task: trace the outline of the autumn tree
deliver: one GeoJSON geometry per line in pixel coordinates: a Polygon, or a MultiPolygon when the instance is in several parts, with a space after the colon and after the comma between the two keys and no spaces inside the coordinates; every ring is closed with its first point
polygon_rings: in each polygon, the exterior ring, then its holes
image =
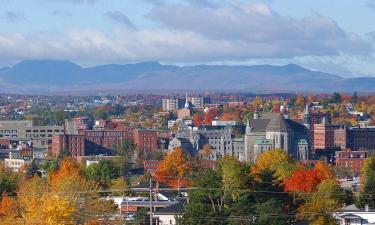
{"type": "Polygon", "coordinates": [[[158,170],[155,173],[155,177],[158,182],[165,183],[173,187],[177,187],[189,185],[191,181],[188,176],[190,169],[189,163],[185,157],[183,149],[179,147],[177,147],[169,153],[166,156],[160,163],[158,170]]]}
{"type": "Polygon", "coordinates": [[[200,114],[194,114],[193,119],[194,126],[198,126],[202,125],[203,121],[203,120],[200,114]]]}
{"type": "Polygon", "coordinates": [[[212,149],[211,145],[207,144],[205,144],[202,148],[202,156],[203,158],[207,158],[209,159],[212,153],[212,149]]]}
{"type": "Polygon", "coordinates": [[[298,95],[296,99],[295,105],[298,110],[302,110],[304,108],[306,104],[305,97],[302,95],[298,95]]]}
{"type": "Polygon", "coordinates": [[[260,96],[256,96],[252,103],[252,105],[254,109],[255,110],[259,110],[261,108],[263,100],[262,102],[262,100],[260,96]]]}
{"type": "MultiPolygon", "coordinates": [[[[99,189],[97,183],[89,180],[85,176],[79,164],[69,158],[65,158],[62,162],[59,170],[51,174],[49,186],[50,190],[49,195],[45,196],[45,201],[51,201],[55,198],[61,199],[62,206],[55,206],[63,208],[68,207],[75,207],[68,211],[73,215],[65,218],[68,219],[65,224],[70,224],[72,217],[76,223],[79,222],[88,222],[98,218],[98,216],[109,215],[114,212],[115,208],[113,202],[99,198],[99,189]]],[[[56,211],[56,216],[50,219],[52,222],[56,218],[61,217],[60,211],[56,211]]],[[[47,212],[54,209],[46,208],[47,212]]]]}
{"type": "Polygon", "coordinates": [[[251,173],[255,178],[256,180],[261,181],[261,174],[269,170],[273,175],[275,180],[281,183],[285,178],[289,177],[296,168],[296,166],[292,158],[282,150],[278,149],[275,150],[267,151],[260,155],[251,169],[251,173]]]}
{"type": "Polygon", "coordinates": [[[313,169],[302,168],[295,170],[291,176],[287,178],[286,179],[284,183],[285,191],[290,192],[311,192],[315,190],[316,188],[322,181],[332,179],[334,178],[333,171],[328,165],[318,162],[313,169]]]}
{"type": "Polygon", "coordinates": [[[242,163],[233,157],[227,156],[226,156],[221,159],[220,159],[218,163],[219,167],[219,170],[221,174],[223,191],[224,195],[229,194],[231,195],[232,199],[236,200],[238,198],[240,190],[245,186],[246,179],[247,175],[247,167],[242,163]]]}
{"type": "Polygon", "coordinates": [[[16,197],[7,196],[9,195],[5,192],[4,192],[1,197],[0,204],[0,224],[5,223],[3,224],[8,224],[15,223],[15,221],[17,221],[20,216],[20,209],[18,203],[15,198],[16,197]]]}
{"type": "Polygon", "coordinates": [[[336,221],[331,214],[341,208],[344,201],[344,191],[335,180],[329,179],[321,182],[317,187],[316,191],[306,196],[305,202],[298,210],[298,218],[303,220],[307,220],[311,225],[337,225],[336,221]]]}

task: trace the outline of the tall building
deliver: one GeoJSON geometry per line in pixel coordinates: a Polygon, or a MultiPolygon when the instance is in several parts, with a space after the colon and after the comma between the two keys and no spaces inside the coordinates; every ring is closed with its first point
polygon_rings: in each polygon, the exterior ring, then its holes
{"type": "Polygon", "coordinates": [[[335,142],[335,130],[339,129],[340,127],[339,125],[335,125],[329,124],[323,119],[323,122],[320,124],[314,124],[313,127],[313,151],[315,151],[319,149],[321,150],[338,147],[335,142]]]}
{"type": "Polygon", "coordinates": [[[204,98],[200,96],[195,96],[197,97],[191,97],[191,101],[192,105],[196,108],[203,108],[204,104],[205,104],[204,99],[204,98]]]}
{"type": "Polygon", "coordinates": [[[0,138],[6,138],[12,141],[31,141],[33,145],[34,150],[39,151],[37,150],[43,151],[48,149],[48,147],[52,142],[52,137],[55,135],[64,134],[64,126],[34,126],[32,121],[28,120],[23,120],[21,121],[0,121],[0,138]]]}
{"type": "Polygon", "coordinates": [[[53,137],[52,142],[52,154],[56,156],[59,155],[61,151],[65,150],[69,151],[71,157],[76,158],[80,156],[85,156],[85,140],[84,135],[80,134],[60,134],[62,135],[57,135],[53,137]]]}
{"type": "Polygon", "coordinates": [[[178,110],[178,109],[183,107],[184,105],[184,100],[173,97],[174,98],[170,98],[162,99],[162,107],[164,111],[173,111],[178,110]]]}
{"type": "Polygon", "coordinates": [[[151,130],[134,130],[133,135],[133,140],[136,147],[140,154],[141,153],[145,157],[151,153],[152,152],[157,150],[157,131],[151,130]]]}

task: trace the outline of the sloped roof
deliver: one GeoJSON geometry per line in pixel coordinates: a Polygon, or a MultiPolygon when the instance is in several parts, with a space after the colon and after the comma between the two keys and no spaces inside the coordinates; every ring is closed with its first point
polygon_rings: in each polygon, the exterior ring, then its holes
{"type": "Polygon", "coordinates": [[[154,211],[154,215],[175,215],[183,212],[184,206],[183,202],[179,202],[177,203],[167,207],[163,208],[160,209],[155,212],[154,211]]]}
{"type": "Polygon", "coordinates": [[[281,114],[278,115],[271,119],[266,128],[266,131],[285,132],[287,132],[289,127],[289,125],[288,123],[281,114]]]}
{"type": "Polygon", "coordinates": [[[250,123],[251,131],[254,132],[265,132],[267,126],[270,121],[269,119],[252,119],[251,121],[250,119],[250,123]]]}
{"type": "Polygon", "coordinates": [[[294,131],[297,132],[303,132],[306,128],[305,126],[297,121],[289,119],[286,119],[286,123],[287,122],[289,127],[294,131]]]}

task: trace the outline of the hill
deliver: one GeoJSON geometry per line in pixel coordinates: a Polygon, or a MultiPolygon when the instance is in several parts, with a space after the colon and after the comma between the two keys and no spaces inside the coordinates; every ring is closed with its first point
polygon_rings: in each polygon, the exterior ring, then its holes
{"type": "Polygon", "coordinates": [[[213,65],[179,66],[163,65],[157,62],[149,62],[119,65],[115,64],[103,65],[87,68],[83,68],[78,65],[68,61],[44,60],[27,60],[10,67],[0,69],[0,92],[25,93],[43,93],[63,91],[92,90],[172,90],[234,90],[252,92],[298,92],[305,91],[320,92],[343,91],[375,91],[375,77],[345,78],[332,74],[309,70],[294,64],[290,64],[282,66],[270,65],[241,66],[213,65]]]}

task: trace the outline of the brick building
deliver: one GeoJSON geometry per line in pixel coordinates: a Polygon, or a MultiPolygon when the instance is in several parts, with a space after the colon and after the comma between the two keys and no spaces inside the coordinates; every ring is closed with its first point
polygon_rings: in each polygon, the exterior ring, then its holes
{"type": "Polygon", "coordinates": [[[144,170],[153,175],[154,175],[154,174],[159,167],[160,163],[160,161],[158,160],[147,160],[143,162],[144,170]]]}
{"type": "Polygon", "coordinates": [[[133,133],[133,138],[134,144],[135,144],[138,151],[145,156],[152,152],[157,150],[157,131],[149,130],[135,130],[133,133]]]}
{"type": "Polygon", "coordinates": [[[56,156],[59,155],[60,152],[65,149],[69,151],[72,157],[74,158],[85,155],[85,140],[84,135],[80,134],[63,134],[59,135],[53,136],[52,141],[52,154],[56,156]]]}
{"type": "Polygon", "coordinates": [[[114,144],[120,144],[124,142],[126,140],[132,140],[133,136],[132,129],[128,128],[124,130],[87,130],[83,131],[83,132],[85,139],[85,143],[86,149],[89,154],[95,154],[104,153],[111,154],[111,150],[114,144]]]}
{"type": "Polygon", "coordinates": [[[369,155],[368,151],[352,151],[349,149],[347,149],[343,151],[337,151],[335,154],[336,162],[336,166],[343,168],[344,168],[349,172],[354,173],[354,175],[358,175],[361,171],[364,164],[369,155]]]}
{"type": "Polygon", "coordinates": [[[64,134],[58,135],[53,137],[52,144],[52,153],[57,156],[61,150],[66,149],[70,151],[73,157],[88,155],[106,154],[111,155],[114,144],[120,144],[127,140],[132,140],[136,146],[137,150],[143,154],[147,155],[151,152],[157,150],[157,132],[149,130],[135,130],[134,132],[132,128],[126,128],[123,130],[80,130],[78,134],[64,134]]]}
{"type": "Polygon", "coordinates": [[[322,124],[314,124],[313,127],[313,151],[314,151],[318,149],[325,149],[337,147],[335,143],[335,130],[339,129],[341,127],[338,125],[333,125],[325,123],[320,123],[322,124]]]}
{"type": "Polygon", "coordinates": [[[355,151],[365,149],[363,150],[368,150],[373,151],[375,148],[375,126],[368,126],[364,127],[351,127],[347,129],[347,135],[346,133],[347,141],[347,147],[355,151]]]}

